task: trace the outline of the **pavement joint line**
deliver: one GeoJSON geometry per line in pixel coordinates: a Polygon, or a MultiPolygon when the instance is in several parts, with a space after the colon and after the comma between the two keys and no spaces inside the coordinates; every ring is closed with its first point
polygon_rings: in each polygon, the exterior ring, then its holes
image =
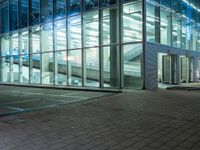
{"type": "Polygon", "coordinates": [[[2,106],[5,108],[13,109],[17,111],[24,111],[25,109],[13,107],[7,106],[2,106]]]}
{"type": "Polygon", "coordinates": [[[25,103],[33,101],[42,100],[39,98],[34,98],[36,99],[26,100],[18,100],[14,102],[11,102],[3,104],[4,105],[16,104],[20,103],[24,103],[25,101],[25,103]]]}

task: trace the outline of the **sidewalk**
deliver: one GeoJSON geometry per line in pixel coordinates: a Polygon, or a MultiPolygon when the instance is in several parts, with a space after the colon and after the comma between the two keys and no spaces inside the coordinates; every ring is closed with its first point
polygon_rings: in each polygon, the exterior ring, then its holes
{"type": "MultiPolygon", "coordinates": [[[[0,150],[91,150],[135,150],[139,149],[144,150],[149,150],[158,149],[165,150],[169,149],[182,150],[190,149],[195,150],[199,150],[200,146],[200,92],[174,91],[162,90],[154,91],[136,90],[132,92],[107,95],[93,99],[80,101],[72,103],[68,103],[50,108],[42,109],[36,111],[32,111],[9,116],[0,117],[0,150]]],[[[48,95],[44,97],[47,99],[52,97],[48,95]]],[[[2,99],[0,95],[0,104],[2,99]]],[[[7,96],[4,93],[4,98],[7,96]]],[[[11,93],[7,98],[12,95],[11,93]]]]}

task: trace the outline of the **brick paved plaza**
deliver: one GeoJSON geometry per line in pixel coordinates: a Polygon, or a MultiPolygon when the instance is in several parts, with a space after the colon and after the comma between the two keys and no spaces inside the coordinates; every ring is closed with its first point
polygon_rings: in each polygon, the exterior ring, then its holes
{"type": "Polygon", "coordinates": [[[0,86],[0,93],[0,150],[91,150],[135,150],[139,149],[144,150],[149,150],[158,149],[165,150],[169,149],[180,150],[190,149],[195,150],[200,150],[200,91],[184,91],[166,90],[150,91],[138,90],[121,93],[112,93],[92,92],[68,90],[60,90],[18,87],[4,86],[0,86]],[[38,104],[41,104],[40,109],[38,104]]]}

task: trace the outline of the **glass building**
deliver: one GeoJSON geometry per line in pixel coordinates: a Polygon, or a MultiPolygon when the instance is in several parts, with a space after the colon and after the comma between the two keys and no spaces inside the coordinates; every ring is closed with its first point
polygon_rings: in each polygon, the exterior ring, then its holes
{"type": "Polygon", "coordinates": [[[8,83],[20,85],[28,84],[33,85],[40,85],[64,87],[75,87],[115,89],[134,88],[139,89],[146,88],[148,89],[157,88],[159,83],[178,84],[182,82],[191,82],[199,80],[200,34],[200,0],[93,0],[0,0],[0,82],[4,84],[8,83]]]}

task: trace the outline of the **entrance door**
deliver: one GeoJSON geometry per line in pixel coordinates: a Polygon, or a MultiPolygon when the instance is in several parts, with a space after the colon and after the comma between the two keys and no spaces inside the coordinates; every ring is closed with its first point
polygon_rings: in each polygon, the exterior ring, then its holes
{"type": "Polygon", "coordinates": [[[177,73],[177,55],[175,55],[171,54],[173,55],[163,55],[162,58],[162,68],[163,82],[169,83],[172,84],[176,84],[177,82],[177,77],[176,79],[177,73]]]}
{"type": "Polygon", "coordinates": [[[180,76],[181,82],[193,82],[193,57],[181,57],[180,61],[181,67],[181,74],[180,76]]]}
{"type": "Polygon", "coordinates": [[[170,82],[170,67],[171,69],[170,64],[170,55],[163,55],[162,58],[162,70],[163,74],[162,72],[163,78],[163,82],[171,83],[170,82]]]}

